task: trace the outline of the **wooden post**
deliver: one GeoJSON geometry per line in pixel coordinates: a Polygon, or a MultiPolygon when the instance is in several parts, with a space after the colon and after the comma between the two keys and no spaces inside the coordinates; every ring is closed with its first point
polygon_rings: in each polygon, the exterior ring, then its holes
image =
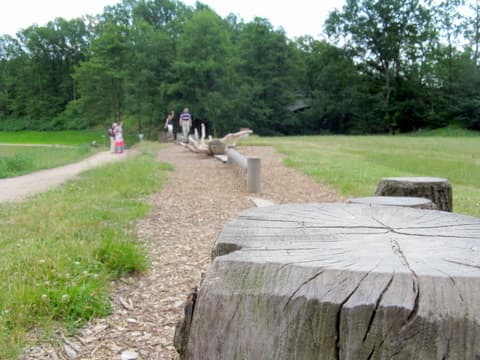
{"type": "Polygon", "coordinates": [[[453,207],[452,204],[452,189],[447,179],[431,177],[392,177],[390,178],[383,178],[379,183],[376,190],[375,195],[380,196],[396,196],[419,197],[427,198],[431,200],[439,210],[451,212],[453,207]]]}
{"type": "Polygon", "coordinates": [[[308,204],[280,205],[249,209],[227,224],[217,240],[213,252],[214,260],[200,287],[187,340],[183,345],[183,359],[300,359],[304,360],[323,359],[480,359],[480,219],[442,211],[389,206],[372,206],[352,204],[308,204]]]}
{"type": "Polygon", "coordinates": [[[247,160],[247,191],[251,193],[261,193],[261,159],[254,157],[248,157],[247,160]]]}
{"type": "Polygon", "coordinates": [[[261,192],[261,159],[256,157],[252,157],[246,158],[241,154],[232,148],[227,148],[227,160],[228,164],[235,164],[247,171],[247,191],[251,193],[257,193],[261,192]]]}

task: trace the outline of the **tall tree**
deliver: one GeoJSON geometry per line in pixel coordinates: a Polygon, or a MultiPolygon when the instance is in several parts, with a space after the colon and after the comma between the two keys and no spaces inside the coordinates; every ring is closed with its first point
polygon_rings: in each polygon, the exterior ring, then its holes
{"type": "Polygon", "coordinates": [[[85,125],[91,125],[108,120],[121,121],[124,109],[125,91],[125,81],[128,75],[128,68],[130,59],[129,48],[129,33],[130,29],[124,25],[118,25],[113,23],[109,23],[104,26],[103,32],[99,37],[93,40],[87,56],[87,60],[77,67],[73,76],[78,83],[80,98],[78,104],[73,104],[70,106],[79,106],[82,112],[85,125]]]}
{"type": "Polygon", "coordinates": [[[157,31],[148,23],[141,18],[135,20],[129,36],[129,47],[128,51],[130,55],[125,87],[126,93],[126,105],[128,113],[135,119],[137,130],[144,133],[147,131],[147,136],[153,136],[153,132],[158,128],[168,105],[163,97],[160,90],[163,83],[167,81],[167,75],[174,59],[173,44],[167,32],[162,30],[157,31]]]}
{"type": "Polygon", "coordinates": [[[231,41],[226,23],[216,14],[208,9],[194,11],[192,18],[185,23],[184,30],[178,38],[177,45],[178,53],[170,75],[171,83],[166,92],[178,109],[184,106],[189,107],[194,117],[203,120],[208,120],[214,132],[221,133],[231,128],[229,121],[232,115],[228,96],[231,92],[232,67],[230,62],[232,54],[231,41]]]}
{"type": "Polygon", "coordinates": [[[354,54],[354,60],[362,64],[364,72],[373,79],[378,79],[378,86],[375,92],[381,94],[383,100],[380,106],[380,110],[383,114],[384,129],[391,131],[397,127],[397,119],[399,115],[395,97],[398,93],[400,84],[399,80],[405,80],[411,70],[423,56],[422,49],[436,34],[432,27],[431,12],[417,0],[347,0],[342,10],[331,13],[326,23],[326,30],[329,35],[344,44],[346,48],[354,54]]]}
{"type": "Polygon", "coordinates": [[[4,67],[4,80],[3,85],[8,93],[8,105],[5,116],[30,119],[30,126],[37,128],[62,126],[54,123],[56,116],[61,113],[68,102],[76,98],[75,86],[71,77],[72,70],[83,58],[83,54],[88,46],[88,38],[84,24],[81,19],[67,20],[58,18],[44,26],[31,26],[18,34],[18,40],[3,38],[3,56],[6,63],[4,67]]]}
{"type": "Polygon", "coordinates": [[[296,73],[293,64],[295,44],[289,42],[284,32],[280,30],[274,30],[269,21],[261,18],[257,18],[250,23],[246,23],[239,35],[237,53],[239,60],[238,72],[242,83],[239,89],[239,95],[241,99],[241,111],[244,118],[255,131],[260,134],[267,134],[284,133],[287,129],[296,128],[295,118],[288,110],[288,106],[294,102],[294,95],[296,91],[296,73]]]}
{"type": "Polygon", "coordinates": [[[374,124],[370,124],[369,112],[365,112],[369,98],[363,79],[348,53],[344,50],[331,45],[324,41],[319,41],[308,38],[302,38],[298,40],[298,45],[302,48],[305,60],[305,70],[303,80],[303,94],[310,102],[311,108],[305,111],[303,127],[309,132],[325,132],[340,133],[363,132],[375,132],[374,124]]]}

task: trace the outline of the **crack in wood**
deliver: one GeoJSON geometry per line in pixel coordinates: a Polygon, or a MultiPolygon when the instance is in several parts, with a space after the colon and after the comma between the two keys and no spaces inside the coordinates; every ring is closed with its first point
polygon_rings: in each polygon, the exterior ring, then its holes
{"type": "Polygon", "coordinates": [[[442,259],[447,262],[463,266],[478,269],[480,269],[480,265],[473,264],[469,264],[453,260],[445,259],[446,258],[442,259]]]}
{"type": "Polygon", "coordinates": [[[257,252],[282,251],[300,251],[311,250],[309,251],[319,250],[318,247],[312,248],[311,247],[307,248],[295,247],[297,248],[261,248],[249,247],[240,249],[244,252],[257,252]]]}
{"type": "Polygon", "coordinates": [[[450,339],[451,338],[447,339],[447,343],[446,347],[445,352],[442,357],[442,358],[440,359],[445,360],[449,357],[450,349],[450,339]]]}
{"type": "MultiPolygon", "coordinates": [[[[310,263],[319,262],[325,259],[325,258],[320,258],[315,259],[301,261],[298,261],[294,262],[286,263],[280,267],[280,270],[282,270],[286,267],[293,265],[304,264],[310,263]]],[[[345,254],[343,253],[338,253],[341,254],[345,254]]],[[[314,249],[317,250],[319,249],[314,249]]]]}
{"type": "Polygon", "coordinates": [[[404,322],[401,327],[401,331],[406,328],[409,324],[414,319],[418,312],[420,296],[420,290],[419,285],[418,276],[409,263],[399,244],[395,239],[391,239],[392,249],[394,253],[398,256],[403,265],[407,267],[412,274],[412,290],[414,294],[414,304],[412,309],[404,322]]]}
{"type": "MultiPolygon", "coordinates": [[[[417,227],[419,226],[405,227],[401,227],[397,229],[440,229],[451,228],[467,226],[477,226],[478,228],[479,224],[477,223],[461,223],[459,224],[442,225],[434,226],[423,226],[417,227]]],[[[478,231],[478,229],[472,229],[473,232],[473,230],[478,231]]]]}
{"type": "MultiPolygon", "coordinates": [[[[399,229],[407,230],[408,229],[417,230],[439,228],[446,228],[455,227],[458,225],[451,225],[435,227],[410,227],[412,228],[405,227],[396,229],[389,226],[385,224],[379,220],[374,217],[371,218],[383,226],[391,232],[395,234],[407,236],[429,237],[448,238],[461,239],[465,239],[480,240],[480,237],[465,236],[455,235],[431,234],[426,234],[408,233],[399,231],[399,229]]],[[[473,224],[462,224],[465,225],[475,225],[473,224]]]]}
{"type": "MultiPolygon", "coordinates": [[[[454,278],[449,274],[444,271],[439,269],[435,267],[429,266],[429,264],[424,264],[430,267],[432,269],[446,276],[452,284],[454,288],[455,288],[460,299],[463,304],[466,305],[465,302],[465,300],[460,289],[457,284],[454,278]]],[[[466,308],[466,314],[465,314],[468,318],[468,308],[466,308]]]]}
{"type": "Polygon", "coordinates": [[[401,232],[397,230],[393,229],[392,230],[391,232],[400,235],[410,236],[427,237],[431,237],[457,239],[463,239],[480,240],[480,237],[465,236],[455,235],[432,234],[427,234],[407,233],[401,232]]]}
{"type": "Polygon", "coordinates": [[[379,266],[380,262],[379,262],[361,278],[356,286],[348,295],[339,305],[338,310],[336,315],[335,332],[336,330],[335,352],[336,360],[340,360],[340,336],[341,316],[344,305],[348,302],[355,292],[358,290],[362,283],[368,276],[371,273],[379,266]]]}
{"type": "Polygon", "coordinates": [[[300,284],[297,288],[291,295],[284,306],[283,310],[285,311],[291,301],[295,295],[299,292],[301,288],[318,277],[319,276],[325,271],[325,269],[321,269],[320,271],[316,273],[312,276],[300,284]]]}
{"type": "MultiPolygon", "coordinates": [[[[397,256],[403,265],[407,267],[412,274],[412,290],[414,294],[414,302],[412,310],[409,313],[406,319],[403,323],[400,331],[403,331],[414,319],[418,313],[420,297],[420,292],[418,276],[409,263],[407,258],[403,252],[399,243],[394,239],[390,240],[393,253],[397,256]]],[[[381,224],[391,229],[392,233],[397,233],[394,229],[389,227],[374,217],[371,217],[376,221],[381,224]]],[[[409,234],[410,236],[413,234],[409,234]]]]}
{"type": "Polygon", "coordinates": [[[380,294],[376,302],[375,307],[373,310],[371,315],[369,321],[366,331],[362,340],[362,343],[366,343],[365,342],[369,334],[375,318],[377,314],[381,301],[382,300],[384,295],[391,285],[393,281],[395,273],[396,272],[393,272],[388,282],[380,294]]]}
{"type": "Polygon", "coordinates": [[[369,354],[368,353],[367,360],[373,359],[372,358],[375,352],[376,348],[375,345],[369,354]]]}

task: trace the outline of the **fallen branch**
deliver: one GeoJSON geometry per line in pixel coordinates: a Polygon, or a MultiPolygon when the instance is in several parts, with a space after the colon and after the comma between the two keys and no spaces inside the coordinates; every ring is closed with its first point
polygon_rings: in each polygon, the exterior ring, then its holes
{"type": "Polygon", "coordinates": [[[232,145],[235,146],[238,141],[243,138],[247,137],[254,132],[250,129],[244,129],[240,131],[235,133],[230,133],[226,135],[221,139],[219,140],[222,141],[224,143],[228,141],[228,140],[235,139],[232,145]]]}
{"type": "MultiPolygon", "coordinates": [[[[227,149],[226,143],[227,141],[234,140],[231,145],[236,146],[236,143],[242,138],[248,137],[253,131],[249,129],[244,129],[238,132],[234,133],[230,133],[226,135],[221,139],[213,139],[210,135],[208,141],[205,141],[205,129],[202,123],[202,135],[199,141],[197,136],[188,136],[188,143],[179,142],[179,144],[194,152],[199,153],[206,153],[210,155],[219,155],[218,151],[213,151],[213,147],[227,149]]],[[[224,153],[224,150],[220,150],[220,151],[224,153]]]]}

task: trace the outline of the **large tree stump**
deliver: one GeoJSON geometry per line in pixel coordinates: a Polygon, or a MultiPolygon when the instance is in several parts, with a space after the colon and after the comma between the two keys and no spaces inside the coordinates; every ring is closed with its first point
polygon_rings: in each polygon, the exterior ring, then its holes
{"type": "Polygon", "coordinates": [[[409,207],[423,209],[436,209],[436,207],[430,199],[414,197],[385,196],[374,196],[372,197],[367,197],[353,198],[349,200],[349,203],[356,204],[374,205],[395,206],[409,207]]]}
{"type": "Polygon", "coordinates": [[[480,353],[480,219],[436,210],[422,210],[403,207],[371,206],[348,204],[294,204],[250,209],[226,225],[215,245],[213,263],[200,288],[184,358],[189,359],[409,359],[479,359],[480,353]]]}
{"type": "Polygon", "coordinates": [[[452,189],[447,179],[431,177],[392,177],[388,178],[383,178],[378,185],[375,194],[377,196],[396,196],[417,197],[421,197],[429,199],[434,203],[438,210],[448,211],[452,212],[452,189]]]}

